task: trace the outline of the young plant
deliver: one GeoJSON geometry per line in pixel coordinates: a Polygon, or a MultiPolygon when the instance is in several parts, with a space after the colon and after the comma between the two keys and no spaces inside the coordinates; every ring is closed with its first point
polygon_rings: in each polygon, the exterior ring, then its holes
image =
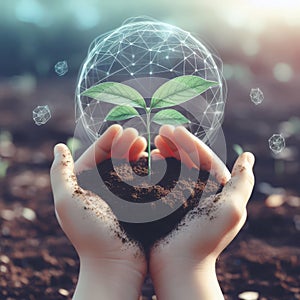
{"type": "Polygon", "coordinates": [[[166,108],[181,104],[201,94],[210,88],[218,85],[219,82],[209,81],[197,76],[189,75],[185,75],[173,79],[160,86],[154,93],[150,102],[150,106],[147,106],[143,96],[133,88],[121,83],[113,82],[106,82],[93,86],[82,93],[83,96],[86,96],[101,102],[115,104],[116,106],[111,109],[105,118],[108,121],[118,121],[128,119],[135,117],[139,117],[146,127],[148,149],[147,147],[148,157],[148,175],[151,175],[151,146],[150,123],[154,122],[160,125],[168,124],[171,125],[179,125],[190,122],[184,115],[172,108],[166,108]],[[136,108],[143,109],[146,114],[146,123],[142,118],[136,108]],[[163,109],[155,113],[151,113],[153,109],[163,109]]]}

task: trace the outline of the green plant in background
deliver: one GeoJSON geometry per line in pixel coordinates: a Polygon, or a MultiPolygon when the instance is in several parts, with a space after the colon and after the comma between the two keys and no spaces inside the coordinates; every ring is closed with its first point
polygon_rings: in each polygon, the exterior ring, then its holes
{"type": "Polygon", "coordinates": [[[151,175],[151,146],[150,123],[154,122],[160,125],[168,124],[171,125],[179,125],[191,122],[185,116],[176,110],[171,108],[166,108],[181,104],[201,94],[210,88],[218,85],[219,82],[209,81],[197,76],[189,75],[185,75],[173,79],[160,86],[154,93],[151,99],[150,106],[146,106],[146,102],[141,94],[134,89],[124,84],[113,82],[106,82],[93,86],[82,93],[83,96],[86,96],[98,101],[110,103],[117,105],[110,110],[105,119],[108,121],[119,121],[129,119],[135,117],[139,117],[146,127],[148,148],[148,175],[151,175]],[[146,114],[146,122],[136,109],[137,108],[143,109],[146,114]],[[153,113],[152,111],[158,109],[164,109],[153,113]]]}

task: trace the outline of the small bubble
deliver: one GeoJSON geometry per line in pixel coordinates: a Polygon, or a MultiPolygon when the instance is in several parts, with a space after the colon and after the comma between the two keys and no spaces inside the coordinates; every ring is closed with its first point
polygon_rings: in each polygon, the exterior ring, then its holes
{"type": "Polygon", "coordinates": [[[282,134],[274,134],[268,139],[269,147],[275,155],[281,152],[285,147],[285,140],[282,134]]]}
{"type": "Polygon", "coordinates": [[[263,92],[258,88],[252,88],[250,92],[250,97],[252,102],[256,105],[261,104],[263,102],[264,98],[263,92]]]}
{"type": "Polygon", "coordinates": [[[33,111],[33,119],[35,123],[35,124],[39,126],[44,124],[48,122],[51,117],[51,113],[49,108],[48,105],[44,105],[46,106],[37,106],[33,111]]]}
{"type": "Polygon", "coordinates": [[[68,66],[67,61],[61,61],[57,62],[54,68],[56,73],[58,76],[62,76],[66,74],[68,71],[68,66]]]}

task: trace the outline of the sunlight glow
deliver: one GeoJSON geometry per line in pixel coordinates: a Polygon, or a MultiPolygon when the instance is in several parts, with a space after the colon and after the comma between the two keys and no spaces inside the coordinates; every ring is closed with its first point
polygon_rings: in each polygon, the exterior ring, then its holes
{"type": "Polygon", "coordinates": [[[273,9],[271,8],[280,9],[284,9],[288,8],[289,9],[300,8],[300,1],[298,0],[247,0],[252,4],[253,4],[258,7],[263,8],[268,8],[273,9]]]}

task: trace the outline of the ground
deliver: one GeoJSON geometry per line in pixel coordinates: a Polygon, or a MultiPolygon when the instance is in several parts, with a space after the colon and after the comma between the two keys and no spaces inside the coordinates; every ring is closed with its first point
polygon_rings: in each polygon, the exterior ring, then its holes
{"type": "MultiPolygon", "coordinates": [[[[71,299],[76,284],[79,266],[78,258],[74,249],[60,228],[55,217],[49,178],[49,170],[52,160],[52,149],[55,143],[64,142],[74,134],[74,108],[72,96],[75,80],[66,81],[54,79],[51,81],[39,82],[36,90],[31,92],[15,89],[7,81],[0,84],[0,124],[1,130],[0,149],[2,172],[4,162],[10,163],[6,176],[0,179],[0,299],[32,300],[36,299],[55,300],[71,299]],[[53,117],[45,126],[35,126],[31,118],[33,108],[37,105],[49,104],[53,117]]],[[[300,233],[296,223],[300,216],[299,183],[299,150],[296,146],[300,137],[290,137],[288,141],[290,152],[280,159],[274,159],[268,148],[267,139],[275,131],[279,123],[286,120],[291,116],[299,116],[299,107],[283,107],[280,114],[276,111],[266,113],[266,108],[259,109],[247,101],[243,104],[233,100],[228,104],[223,127],[228,149],[228,166],[231,167],[236,156],[232,148],[232,144],[240,144],[247,150],[253,151],[257,158],[255,170],[256,178],[256,187],[248,206],[248,218],[246,224],[235,239],[219,258],[217,264],[217,272],[220,284],[227,300],[238,299],[238,294],[244,291],[258,291],[260,299],[285,300],[300,299],[300,233]],[[262,181],[284,189],[286,195],[281,204],[274,207],[267,206],[265,201],[267,196],[261,192],[262,181]]],[[[151,299],[153,292],[151,283],[148,279],[143,288],[144,299],[151,299]]],[[[229,99],[240,99],[239,89],[233,89],[229,99]]]]}

